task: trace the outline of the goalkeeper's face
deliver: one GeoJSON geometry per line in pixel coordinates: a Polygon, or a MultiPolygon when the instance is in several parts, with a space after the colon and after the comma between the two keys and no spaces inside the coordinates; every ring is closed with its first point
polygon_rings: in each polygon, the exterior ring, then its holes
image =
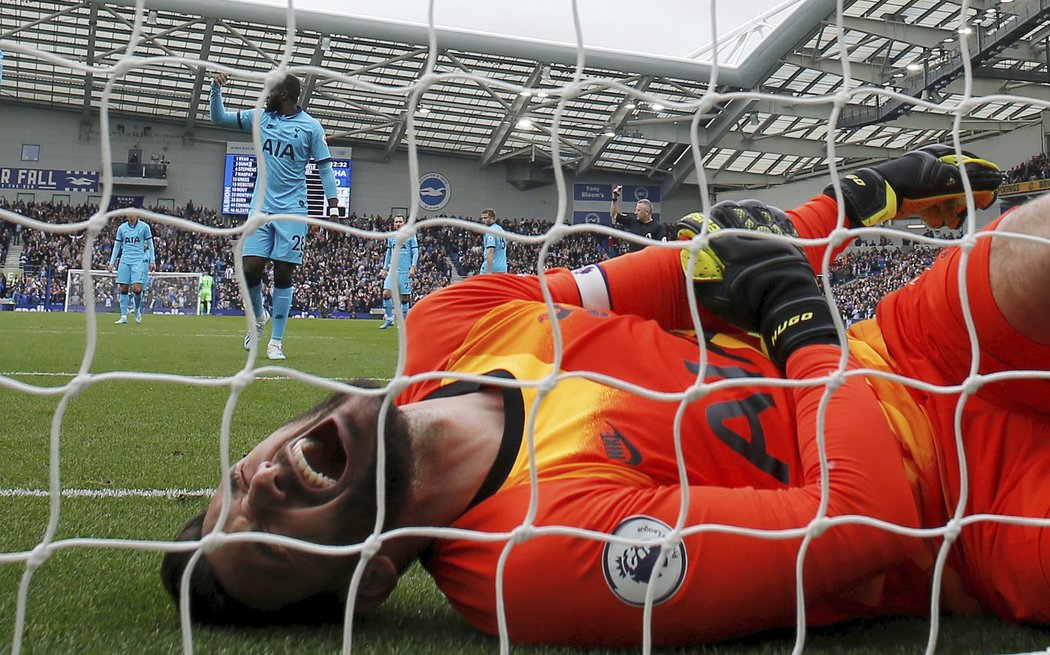
{"type": "MultiPolygon", "coordinates": [[[[360,543],[372,530],[375,524],[377,432],[382,396],[338,395],[275,431],[233,466],[227,480],[214,495],[204,519],[203,534],[215,530],[222,506],[223,488],[229,486],[231,496],[230,509],[222,530],[228,533],[255,531],[287,536],[317,544],[343,545],[360,543]]],[[[357,558],[310,554],[296,548],[253,541],[230,542],[206,556],[225,589],[243,603],[262,610],[275,609],[320,593],[345,593],[357,558]]],[[[407,426],[396,407],[390,406],[385,425],[387,500],[386,517],[395,520],[407,497],[413,467],[407,426]]]]}

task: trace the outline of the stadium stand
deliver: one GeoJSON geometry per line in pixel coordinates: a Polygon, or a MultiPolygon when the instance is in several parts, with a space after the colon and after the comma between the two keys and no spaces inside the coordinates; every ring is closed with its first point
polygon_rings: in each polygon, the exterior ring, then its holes
{"type": "Polygon", "coordinates": [[[1004,182],[1008,184],[1046,179],[1050,178],[1050,159],[1044,154],[1039,154],[1034,156],[1027,161],[1016,165],[1008,170],[1005,174],[1005,178],[1004,182]]]}
{"type": "MultiPolygon", "coordinates": [[[[322,317],[343,316],[372,316],[381,305],[382,289],[381,271],[385,246],[381,240],[355,238],[339,231],[322,229],[312,233],[304,265],[306,271],[293,310],[322,317]]],[[[871,317],[878,299],[928,268],[939,250],[928,246],[905,244],[899,247],[885,238],[878,242],[859,239],[831,270],[833,290],[846,324],[871,317]]],[[[29,230],[21,239],[17,281],[12,284],[0,284],[0,299],[10,299],[15,306],[61,305],[65,296],[66,270],[80,267],[82,234],[69,236],[29,230]]],[[[244,311],[233,269],[234,256],[232,239],[180,231],[168,225],[154,225],[159,272],[211,271],[216,279],[216,309],[244,311]]],[[[417,297],[478,272],[481,261],[481,246],[476,232],[445,226],[427,226],[425,219],[420,226],[421,259],[415,281],[417,297]]],[[[627,241],[598,234],[571,234],[549,252],[545,267],[577,267],[626,253],[627,241]]],[[[48,222],[63,223],[87,220],[98,208],[90,205],[70,206],[45,203],[10,203],[0,200],[0,207],[48,222]]],[[[189,205],[171,210],[150,209],[210,226],[230,227],[230,218],[214,211],[189,205]]],[[[540,246],[516,243],[510,247],[510,273],[534,273],[540,246]]],[[[111,222],[100,234],[91,264],[94,269],[104,269],[112,249],[116,222],[111,222]]],[[[392,229],[392,217],[354,213],[342,220],[360,229],[384,231],[392,229]]],[[[509,233],[533,236],[543,234],[551,224],[538,219],[517,218],[503,221],[509,233]]],[[[0,221],[0,261],[5,261],[14,232],[13,225],[0,221]]],[[[181,302],[156,289],[148,295],[152,311],[181,302]]],[[[101,279],[96,286],[96,295],[110,306],[113,291],[101,279]]]]}

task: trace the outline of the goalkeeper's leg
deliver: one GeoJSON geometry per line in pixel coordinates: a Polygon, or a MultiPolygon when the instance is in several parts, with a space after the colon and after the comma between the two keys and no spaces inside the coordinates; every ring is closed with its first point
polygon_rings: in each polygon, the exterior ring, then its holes
{"type": "MultiPolygon", "coordinates": [[[[1050,325],[1045,320],[1045,309],[1050,303],[1050,197],[1045,196],[1008,213],[984,229],[965,263],[966,294],[979,346],[980,374],[1018,370],[1050,371],[1050,325]],[[1042,242],[1004,235],[1008,232],[1049,240],[1042,242]]],[[[995,514],[1045,519],[1050,513],[1050,379],[1043,377],[984,382],[977,395],[993,405],[969,399],[964,407],[961,430],[967,467],[968,514],[995,514]]],[[[927,273],[887,298],[880,307],[878,321],[892,353],[907,374],[955,386],[967,378],[971,364],[970,339],[963,312],[959,268],[963,263],[963,249],[956,247],[946,249],[927,273]],[[931,361],[941,367],[942,380],[929,368],[931,361]]],[[[1050,622],[1050,606],[1047,601],[1050,584],[1050,539],[1047,529],[986,520],[964,528],[960,538],[967,576],[974,583],[967,593],[977,598],[985,609],[1011,621],[1050,622]]],[[[964,472],[956,465],[960,454],[956,450],[957,394],[927,394],[923,404],[938,433],[948,507],[959,502],[964,472]]]]}
{"type": "MultiPolygon", "coordinates": [[[[966,260],[965,281],[968,304],[979,346],[980,375],[1015,370],[1050,371],[1050,325],[1040,322],[1050,301],[1050,244],[1001,235],[1011,232],[1050,239],[1050,198],[1043,198],[1003,216],[984,229],[966,260]]],[[[964,252],[960,247],[945,248],[931,268],[911,283],[888,295],[879,305],[877,318],[890,352],[906,375],[937,384],[959,385],[969,376],[972,359],[969,332],[965,320],[959,274],[964,252]]],[[[1028,377],[984,382],[977,395],[1004,409],[1050,414],[1050,380],[1028,377]]],[[[933,400],[945,399],[946,424],[950,427],[956,399],[939,394],[933,400]]]]}
{"type": "MultiPolygon", "coordinates": [[[[1047,446],[1050,433],[1050,417],[1019,412],[978,410],[964,413],[963,421],[969,490],[967,514],[995,514],[1043,519],[1050,515],[1050,450],[1047,446]]],[[[1009,620],[1045,624],[1050,621],[1050,534],[1047,527],[1027,526],[995,521],[980,521],[962,530],[959,544],[965,556],[966,577],[973,582],[967,593],[977,598],[985,609],[1009,620]]],[[[947,500],[953,505],[959,500],[957,492],[947,500]]],[[[955,481],[950,489],[957,490],[959,484],[955,481]]]]}
{"type": "MultiPolygon", "coordinates": [[[[1050,345],[1050,321],[1046,320],[1044,309],[1050,306],[1050,244],[1008,237],[997,237],[992,240],[989,267],[991,289],[997,305],[1006,321],[1021,334],[1039,344],[1050,345]]],[[[999,232],[1014,232],[1050,240],[1050,196],[1045,195],[1003,216],[997,228],[999,232]]]]}

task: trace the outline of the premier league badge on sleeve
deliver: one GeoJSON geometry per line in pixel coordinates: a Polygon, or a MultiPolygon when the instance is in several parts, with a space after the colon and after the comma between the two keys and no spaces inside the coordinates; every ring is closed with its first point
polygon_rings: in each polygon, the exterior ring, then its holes
{"type": "Polygon", "coordinates": [[[607,542],[602,557],[605,579],[611,591],[626,604],[637,607],[644,606],[648,585],[654,585],[653,604],[658,605],[673,597],[682,586],[687,568],[687,556],[684,543],[672,544],[672,548],[665,558],[662,541],[671,531],[671,527],[659,520],[646,516],[633,516],[622,521],[613,532],[614,536],[631,539],[634,543],[607,542]]]}

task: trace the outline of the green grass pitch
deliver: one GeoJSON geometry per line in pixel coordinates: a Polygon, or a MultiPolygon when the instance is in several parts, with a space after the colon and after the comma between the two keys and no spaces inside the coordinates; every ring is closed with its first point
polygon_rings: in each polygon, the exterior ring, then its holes
{"type": "MultiPolygon", "coordinates": [[[[213,487],[219,479],[219,441],[222,413],[231,393],[229,385],[189,385],[166,381],[94,378],[69,398],[60,426],[59,476],[64,495],[56,517],[52,517],[48,490],[52,422],[63,396],[47,392],[71,383],[86,358],[86,317],[82,314],[1,313],[0,321],[0,505],[0,653],[14,647],[16,603],[26,569],[24,554],[41,544],[51,519],[57,518],[54,540],[68,545],[54,551],[30,576],[21,653],[179,653],[183,645],[177,615],[158,581],[159,553],[139,549],[75,545],[73,539],[169,540],[188,516],[204,507],[206,499],[198,495],[170,493],[148,496],[142,491],[199,490],[213,487]],[[34,387],[28,391],[12,388],[11,381],[34,387]]],[[[244,318],[147,316],[141,325],[114,326],[112,314],[97,315],[97,344],[88,369],[93,375],[119,371],[184,375],[203,381],[235,375],[246,368],[247,356],[241,346],[244,318]]],[[[378,613],[354,625],[353,652],[383,654],[498,653],[499,640],[473,632],[452,610],[423,571],[414,566],[391,599],[378,613]]],[[[287,367],[341,382],[363,377],[382,382],[393,376],[397,361],[398,331],[379,331],[377,321],[295,320],[290,323],[286,340],[287,367]]],[[[327,395],[325,389],[272,372],[260,372],[239,397],[233,414],[230,456],[236,459],[274,427],[327,395]]],[[[268,629],[194,629],[192,642],[197,653],[338,653],[342,646],[342,626],[268,629]]],[[[808,632],[805,651],[815,653],[915,653],[924,651],[930,625],[921,619],[891,619],[808,632]]],[[[951,616],[942,621],[938,653],[1010,653],[1044,651],[1050,642],[1050,631],[951,616]]],[[[794,646],[794,633],[788,631],[730,644],[674,650],[678,653],[784,653],[794,646]]],[[[514,646],[513,653],[570,653],[571,649],[514,646]]],[[[255,362],[255,368],[271,364],[263,358],[255,362]]]]}

